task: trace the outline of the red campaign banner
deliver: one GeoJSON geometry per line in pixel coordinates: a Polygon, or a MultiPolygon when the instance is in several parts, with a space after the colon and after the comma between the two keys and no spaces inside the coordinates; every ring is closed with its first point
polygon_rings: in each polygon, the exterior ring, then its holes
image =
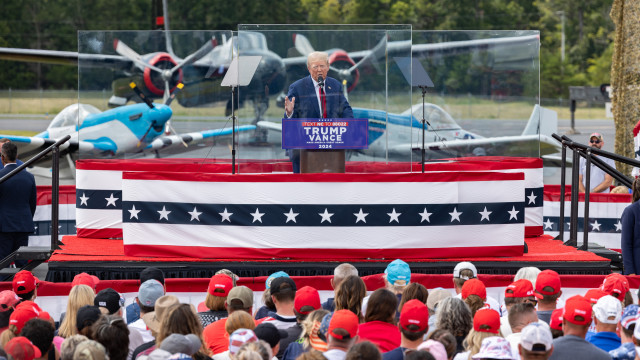
{"type": "MultiPolygon", "coordinates": [[[[632,195],[628,193],[617,194],[607,193],[590,193],[589,200],[590,202],[611,203],[625,203],[630,204],[632,199],[632,195]]],[[[545,201],[552,201],[559,202],[561,199],[561,185],[544,185],[544,193],[545,201]]],[[[571,202],[571,185],[565,185],[565,201],[571,202]]],[[[579,193],[579,202],[585,202],[585,193],[579,193]]]]}
{"type": "MultiPolygon", "coordinates": [[[[59,188],[59,204],[76,204],[76,190],[75,186],[71,185],[60,185],[59,188]]],[[[52,187],[50,186],[39,185],[37,188],[37,205],[50,205],[52,202],[52,187]]]]}
{"type": "Polygon", "coordinates": [[[306,174],[254,174],[248,175],[238,174],[234,175],[230,174],[194,173],[190,172],[180,173],[152,171],[148,172],[123,172],[123,180],[153,180],[176,181],[219,182],[249,182],[253,183],[274,182],[306,183],[311,182],[387,182],[391,183],[398,182],[464,182],[487,181],[503,181],[524,180],[524,173],[474,172],[445,172],[427,173],[377,174],[344,174],[328,173],[306,174]]]}

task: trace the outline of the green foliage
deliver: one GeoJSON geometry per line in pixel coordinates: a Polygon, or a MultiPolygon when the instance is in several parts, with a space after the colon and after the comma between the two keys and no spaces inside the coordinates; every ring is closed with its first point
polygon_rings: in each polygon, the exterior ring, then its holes
{"type": "MultiPolygon", "coordinates": [[[[412,24],[414,30],[541,30],[540,72],[542,97],[567,97],[569,85],[598,85],[609,81],[614,26],[609,16],[611,0],[370,0],[246,0],[224,1],[179,0],[169,2],[170,25],[173,30],[237,30],[238,24],[412,24]],[[565,62],[560,59],[562,13],[565,20],[565,62]]],[[[148,30],[152,28],[151,0],[24,0],[0,2],[0,46],[54,50],[77,51],[77,30],[148,30]]],[[[78,88],[76,67],[43,65],[1,61],[0,83],[3,88],[78,88]]],[[[537,73],[526,73],[514,78],[488,78],[480,68],[469,67],[469,59],[462,58],[449,63],[453,70],[441,79],[446,88],[441,91],[459,91],[470,88],[487,90],[497,81],[507,83],[517,81],[536,82],[537,73]]]]}

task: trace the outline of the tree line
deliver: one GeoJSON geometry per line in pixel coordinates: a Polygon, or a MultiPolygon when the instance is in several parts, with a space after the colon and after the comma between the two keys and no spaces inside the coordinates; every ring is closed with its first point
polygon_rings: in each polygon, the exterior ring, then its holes
{"type": "MultiPolygon", "coordinates": [[[[613,43],[614,25],[609,16],[611,0],[583,0],[578,2],[566,0],[323,0],[237,0],[233,1],[169,0],[169,17],[171,30],[237,30],[238,24],[411,24],[414,30],[539,30],[541,34],[540,62],[541,66],[541,96],[547,98],[568,97],[568,85],[598,85],[609,82],[613,43]],[[561,49],[563,34],[565,46],[563,56],[561,49]]],[[[51,50],[78,51],[77,31],[116,30],[149,30],[153,28],[153,16],[154,0],[24,0],[19,2],[3,1],[0,5],[0,46],[51,50]]],[[[78,85],[77,68],[66,66],[0,61],[0,82],[2,88],[27,89],[76,89],[78,85]]]]}

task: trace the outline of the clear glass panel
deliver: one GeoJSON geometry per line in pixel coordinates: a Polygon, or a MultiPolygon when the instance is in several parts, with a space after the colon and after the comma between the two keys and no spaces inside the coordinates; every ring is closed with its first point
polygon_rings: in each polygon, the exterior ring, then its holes
{"type": "MultiPolygon", "coordinates": [[[[95,32],[79,32],[79,101],[81,109],[66,109],[63,113],[76,114],[74,125],[78,124],[80,144],[79,158],[97,158],[112,157],[123,158],[168,157],[217,159],[230,159],[231,153],[228,146],[232,141],[229,135],[218,136],[216,129],[223,129],[222,134],[231,129],[230,119],[225,113],[230,106],[231,91],[220,84],[232,60],[232,31],[135,31],[95,32]],[[143,97],[150,101],[151,105],[144,104],[143,97]],[[136,89],[130,88],[130,83],[136,83],[136,89]],[[142,97],[135,93],[140,90],[142,97]],[[178,84],[184,84],[182,90],[178,84]]],[[[67,120],[61,119],[59,124],[63,125],[67,120]]]]}
{"type": "Polygon", "coordinates": [[[238,161],[262,160],[271,162],[290,161],[281,145],[281,120],[284,114],[284,97],[293,82],[308,75],[306,54],[315,50],[328,52],[331,65],[328,76],[346,83],[346,95],[356,118],[369,118],[368,149],[347,151],[347,160],[354,162],[395,163],[395,171],[411,171],[410,163],[419,162],[421,157],[423,112],[428,123],[425,138],[426,160],[477,155],[515,156],[541,156],[557,151],[557,146],[547,144],[545,134],[551,134],[554,124],[534,111],[539,102],[539,33],[534,31],[412,31],[409,25],[388,26],[364,25],[331,26],[281,25],[239,25],[239,31],[171,31],[169,46],[163,31],[108,32],[79,32],[79,102],[88,105],[65,110],[49,133],[62,132],[68,117],[75,117],[81,142],[79,158],[116,157],[124,158],[157,157],[203,158],[212,161],[231,161],[232,88],[221,84],[234,57],[239,60],[239,71],[227,82],[240,83],[248,74],[248,64],[242,60],[254,56],[261,57],[250,83],[237,89],[234,96],[238,127],[238,161]],[[416,59],[434,84],[426,89],[423,108],[421,88],[409,85],[408,79],[416,80],[416,59]],[[133,81],[146,97],[154,101],[154,115],[129,86],[133,81]],[[171,94],[176,96],[169,110],[163,106],[167,84],[171,94]],[[181,91],[173,89],[179,81],[186,85],[181,91]],[[172,129],[164,126],[170,116],[172,129]],[[189,142],[186,148],[179,139],[189,142]]]}
{"type": "MultiPolygon", "coordinates": [[[[332,83],[339,85],[353,110],[354,118],[368,118],[370,122],[368,132],[368,150],[346,150],[347,161],[389,162],[402,162],[406,164],[403,171],[410,171],[411,153],[411,120],[404,114],[407,126],[395,126],[402,116],[392,117],[410,107],[411,88],[391,56],[410,57],[411,31],[408,25],[389,26],[361,25],[336,26],[272,25],[239,25],[239,57],[261,55],[261,64],[250,85],[239,89],[240,99],[239,124],[258,126],[254,133],[246,132],[246,141],[240,141],[239,156],[243,161],[261,159],[289,161],[288,153],[282,148],[281,130],[285,98],[291,85],[298,80],[308,77],[307,55],[315,50],[328,53],[330,66],[326,76],[338,81],[332,83]],[[399,142],[407,146],[391,146],[399,142]]],[[[309,99],[297,99],[300,104],[309,99]]]]}
{"type": "MultiPolygon", "coordinates": [[[[425,116],[430,125],[426,135],[427,159],[472,156],[520,156],[537,157],[541,155],[538,127],[540,119],[539,102],[539,31],[413,31],[413,59],[418,59],[433,81],[434,87],[429,89],[425,96],[425,116]]],[[[421,91],[417,90],[413,92],[413,112],[416,119],[422,119],[421,91]]],[[[542,155],[558,151],[556,146],[544,146],[545,151],[542,155]]],[[[414,148],[422,145],[414,143],[414,148]]]]}

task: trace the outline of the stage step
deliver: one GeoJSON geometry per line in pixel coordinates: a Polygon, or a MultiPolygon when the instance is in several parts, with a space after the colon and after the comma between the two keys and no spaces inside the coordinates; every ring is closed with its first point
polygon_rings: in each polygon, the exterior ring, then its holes
{"type": "Polygon", "coordinates": [[[16,251],[0,261],[0,279],[3,281],[11,280],[15,274],[21,270],[28,270],[30,271],[49,259],[53,253],[53,251],[50,247],[40,246],[22,246],[16,251]],[[29,261],[23,268],[16,267],[9,267],[10,264],[17,260],[29,261]]]}

